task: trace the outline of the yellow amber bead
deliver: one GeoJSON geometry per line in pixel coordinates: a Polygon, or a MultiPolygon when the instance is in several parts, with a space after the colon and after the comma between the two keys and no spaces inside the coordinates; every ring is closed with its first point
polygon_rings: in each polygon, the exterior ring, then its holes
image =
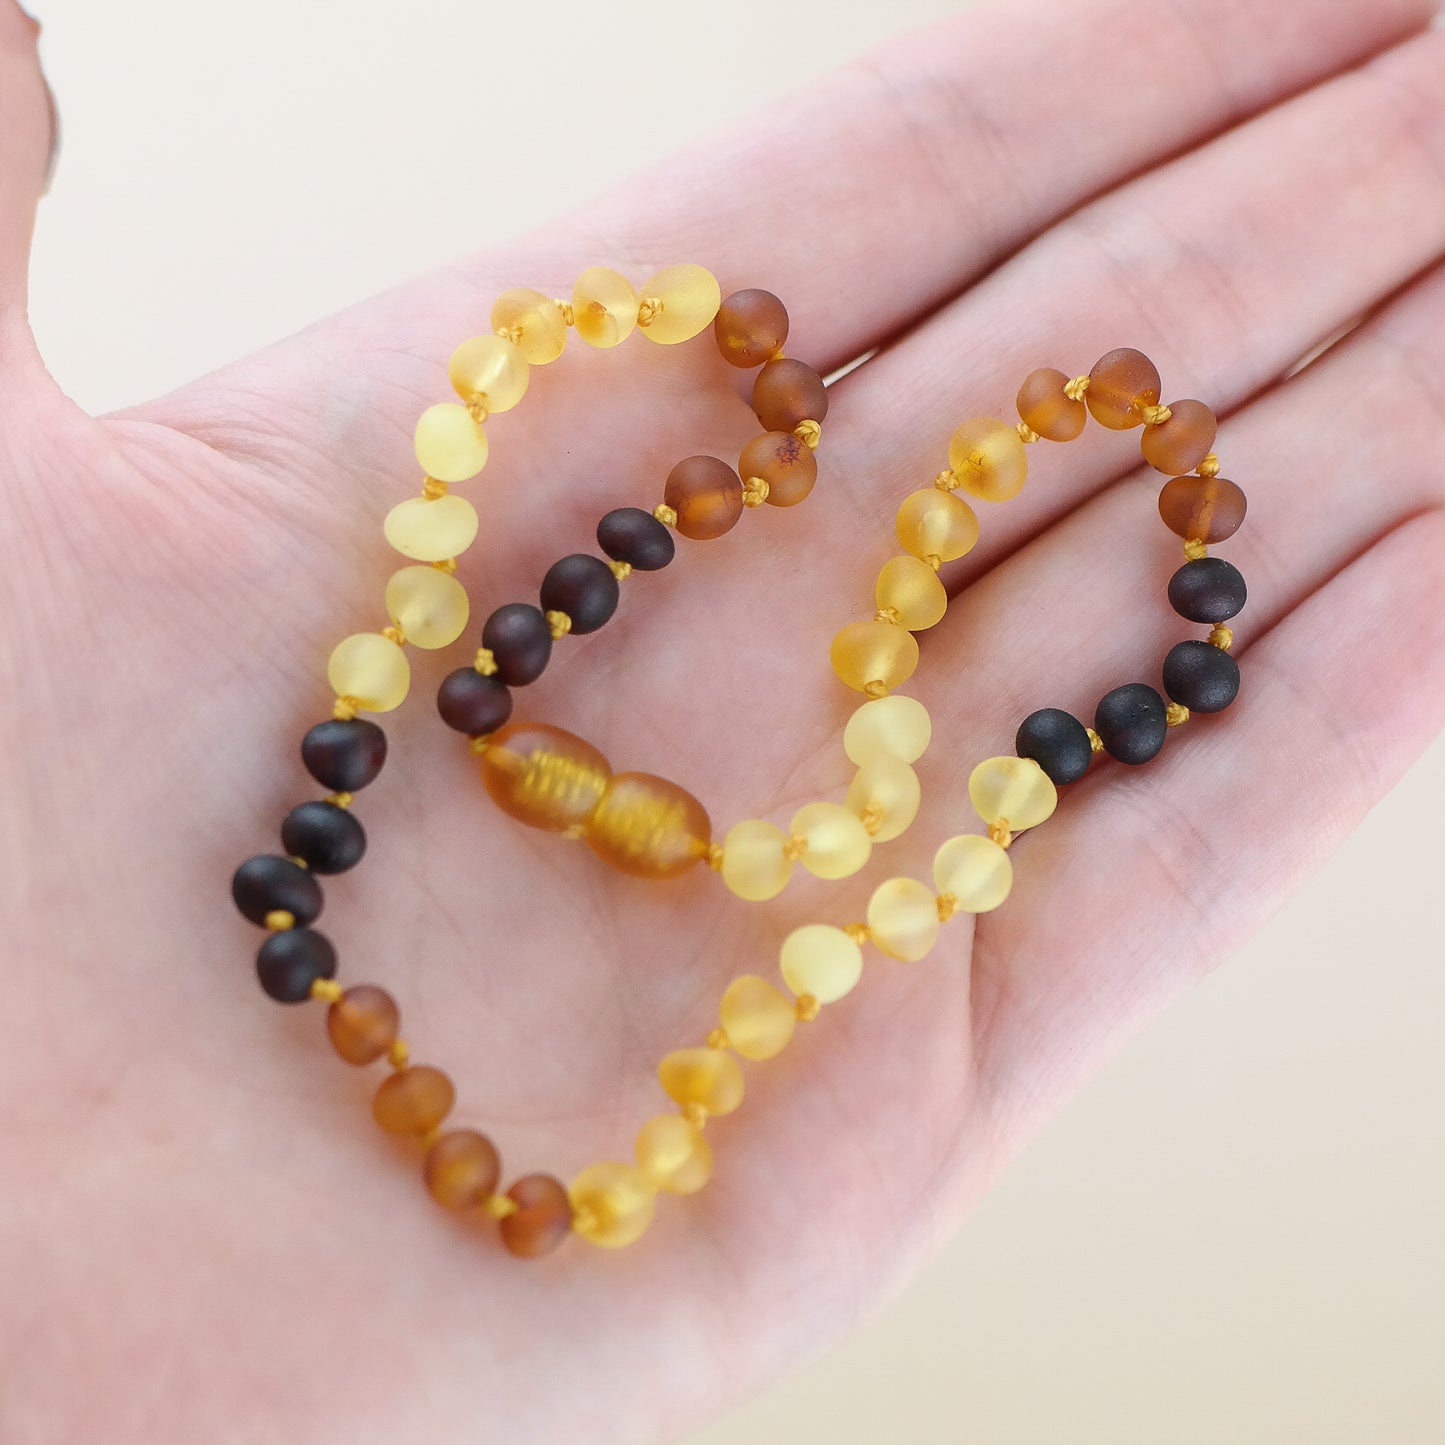
{"type": "Polygon", "coordinates": [[[395,709],[406,698],[410,682],[410,667],[403,648],[376,632],[351,635],[337,645],[330,657],[327,671],[328,681],[338,697],[352,698],[363,711],[386,712],[395,709]]]}
{"type": "Polygon", "coordinates": [[[469,620],[469,601],[466,588],[453,576],[432,566],[417,565],[399,569],[388,581],[385,596],[387,612],[409,642],[423,650],[447,647],[463,633],[469,620]]]}
{"type": "Polygon", "coordinates": [[[649,279],[641,289],[643,301],[654,299],[661,302],[661,309],[642,330],[651,341],[663,344],[676,344],[692,338],[711,325],[720,307],[722,298],[719,283],[712,273],[699,265],[683,264],[664,268],[649,279]]]}
{"type": "Polygon", "coordinates": [[[456,392],[467,402],[478,396],[485,398],[488,413],[508,411],[519,403],[528,388],[530,366],[520,348],[502,336],[485,334],[463,342],[453,353],[449,362],[449,378],[456,392]]]}
{"type": "Polygon", "coordinates": [[[641,1127],[635,1141],[635,1155],[639,1169],[655,1188],[679,1195],[694,1194],[708,1182],[712,1171],[712,1150],[701,1130],[681,1114],[671,1113],[654,1116],[641,1127]]]}
{"type": "Polygon", "coordinates": [[[856,765],[861,766],[880,754],[892,756],[911,764],[924,754],[931,740],[931,719],[924,704],[912,697],[895,695],[866,702],[856,709],[846,725],[843,739],[846,755],[856,765]]]}
{"type": "Polygon", "coordinates": [[[902,961],[911,962],[920,960],[934,947],[941,926],[936,895],[927,886],[917,880],[897,876],[877,886],[869,901],[866,917],[872,940],[882,952],[902,961]]]}
{"type": "Polygon", "coordinates": [[[615,773],[601,802],[588,821],[586,839],[590,849],[618,870],[635,876],[662,879],[680,876],[708,853],[711,840],[710,817],[697,799],[670,780],[642,773],[615,773]]]}
{"type": "Polygon", "coordinates": [[[1005,821],[1010,832],[1019,832],[1042,823],[1052,815],[1057,805],[1057,790],[1053,782],[1033,759],[1010,756],[1000,756],[985,760],[975,767],[969,781],[970,798],[980,818],[988,825],[1005,821]]]}
{"type": "Polygon", "coordinates": [[[667,1094],[681,1105],[698,1104],[710,1115],[726,1115],[738,1108],[744,1097],[744,1080],[740,1066],[731,1053],[720,1049],[698,1047],[675,1050],[664,1057],[659,1066],[659,1079],[667,1094]]]}
{"type": "Polygon", "coordinates": [[[822,801],[805,805],[795,814],[790,824],[789,833],[793,838],[802,838],[807,845],[799,860],[813,876],[832,880],[852,876],[867,864],[871,853],[872,839],[857,814],[842,804],[822,801]]]}
{"type": "Polygon", "coordinates": [[[574,1230],[594,1244],[615,1249],[632,1243],[646,1231],[654,1216],[657,1191],[650,1179],[636,1166],[620,1162],[606,1161],[588,1167],[576,1176],[568,1187],[568,1194],[574,1213],[574,1230]]]}
{"type": "Polygon", "coordinates": [[[912,676],[919,662],[919,646],[913,635],[906,627],[875,619],[848,624],[836,634],[831,645],[831,659],[836,675],[850,688],[864,692],[871,686],[892,690],[912,676]]]}
{"type": "Polygon", "coordinates": [[[631,283],[618,272],[610,268],[598,266],[586,269],[577,280],[572,299],[574,325],[578,333],[587,344],[600,349],[616,346],[630,335],[636,326],[640,298],[631,283]]]}
{"type": "Polygon", "coordinates": [[[490,796],[505,812],[527,825],[550,832],[571,833],[584,831],[612,781],[611,769],[605,756],[583,739],[551,724],[512,722],[495,731],[480,759],[483,783],[490,796]]]}
{"type": "Polygon", "coordinates": [[[890,841],[905,832],[916,816],[921,803],[921,786],[913,768],[899,758],[886,754],[877,754],[859,768],[846,797],[846,806],[861,817],[870,811],[875,814],[875,825],[869,834],[875,843],[890,841]]]}
{"type": "Polygon", "coordinates": [[[1013,867],[1007,851],[988,837],[980,835],[961,835],[944,842],[935,856],[933,877],[939,893],[953,896],[960,910],[976,913],[987,912],[999,906],[1007,897],[1012,885],[1013,867]]]}
{"type": "Polygon", "coordinates": [[[446,495],[436,498],[414,497],[400,503],[389,512],[383,524],[384,534],[390,545],[405,556],[423,562],[443,561],[460,556],[470,547],[478,532],[479,522],[475,508],[464,497],[446,495]]]}
{"type": "Polygon", "coordinates": [[[842,998],[856,986],[863,972],[863,957],[860,945],[841,928],[822,924],[808,924],[793,930],[783,941],[780,951],[780,969],[785,982],[796,995],[811,995],[826,1004],[842,998]]]}
{"type": "Polygon", "coordinates": [[[778,895],[786,887],[793,866],[785,851],[788,839],[779,827],[769,821],[752,819],[739,822],[730,829],[724,841],[721,873],[726,886],[737,896],[749,901],[765,901],[778,895]]]}
{"type": "Polygon", "coordinates": [[[919,558],[937,557],[945,563],[967,555],[980,537],[977,516],[967,502],[953,493],[933,487],[914,492],[904,499],[896,515],[895,529],[898,540],[907,552],[919,558]]]}
{"type": "Polygon", "coordinates": [[[529,365],[543,365],[555,360],[563,353],[567,337],[567,327],[561,312],[553,298],[531,288],[513,288],[501,294],[493,305],[490,316],[491,326],[498,331],[520,332],[516,344],[529,365]]]}
{"type": "Polygon", "coordinates": [[[765,979],[756,975],[744,975],[733,979],[720,1002],[719,1017],[732,1049],[745,1058],[756,1061],[768,1060],[781,1052],[792,1039],[797,1019],[794,1003],[765,979]]]}
{"type": "Polygon", "coordinates": [[[880,571],[875,588],[875,601],[880,609],[896,609],[899,615],[899,625],[912,631],[924,630],[937,624],[944,617],[948,603],[947,593],[935,570],[916,556],[902,555],[889,559],[880,571]]]}
{"type": "Polygon", "coordinates": [[[962,487],[981,499],[996,502],[1010,499],[1022,489],[1027,475],[1027,457],[1025,445],[1015,426],[994,418],[975,418],[966,422],[954,433],[949,446],[950,467],[962,487]]]}
{"type": "Polygon", "coordinates": [[[427,408],[418,419],[414,440],[417,460],[428,476],[447,483],[461,482],[474,476],[482,470],[487,460],[489,448],[485,432],[465,406],[455,403],[442,403],[427,408]]]}

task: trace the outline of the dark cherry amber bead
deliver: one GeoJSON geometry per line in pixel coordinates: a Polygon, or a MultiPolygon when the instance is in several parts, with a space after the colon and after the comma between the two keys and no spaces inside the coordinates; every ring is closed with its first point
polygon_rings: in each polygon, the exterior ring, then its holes
{"type": "Polygon", "coordinates": [[[513,702],[511,692],[499,676],[479,674],[473,667],[464,667],[449,674],[439,687],[437,699],[438,712],[447,726],[470,736],[486,735],[503,726],[512,716],[513,702]]]}
{"type": "Polygon", "coordinates": [[[779,358],[767,362],[758,373],[753,392],[753,408],[759,422],[766,430],[791,432],[801,421],[810,420],[821,423],[827,414],[828,398],[821,378],[814,368],[792,358],[779,358]]]}
{"type": "Polygon", "coordinates": [[[334,792],[357,792],[373,782],[383,768],[387,754],[387,743],[384,731],[373,722],[363,719],[332,719],[318,724],[307,731],[301,745],[303,763],[314,778],[325,787],[334,792]]]}
{"type": "Polygon", "coordinates": [[[366,852],[366,833],[359,820],[348,810],[326,801],[311,801],[294,808],[283,821],[281,833],[282,844],[288,854],[303,859],[313,873],[326,875],[347,871],[359,863],[366,852]]]}
{"type": "Polygon", "coordinates": [[[664,502],[677,513],[676,529],[684,536],[694,540],[709,540],[724,535],[737,523],[743,512],[743,489],[739,475],[718,458],[698,455],[682,459],[670,472],[664,487],[664,502]]]}
{"type": "Polygon", "coordinates": [[[1200,623],[1216,624],[1228,621],[1242,610],[1247,600],[1247,587],[1242,574],[1230,563],[1221,558],[1205,557],[1186,562],[1174,573],[1168,585],[1168,598],[1175,611],[1188,620],[1200,623]]]}
{"type": "Polygon", "coordinates": [[[1094,726],[1110,756],[1125,764],[1140,765],[1154,758],[1163,746],[1167,732],[1167,709],[1163,698],[1150,686],[1135,683],[1115,688],[1102,698],[1097,707],[1094,726]]]}
{"type": "Polygon", "coordinates": [[[264,925],[269,913],[284,911],[290,913],[298,926],[308,924],[321,914],[324,899],[320,885],[307,869],[280,855],[261,855],[245,861],[233,875],[232,894],[239,911],[251,922],[264,925]]]}
{"type": "Polygon", "coordinates": [[[337,965],[336,951],[325,936],[309,928],[286,929],[273,934],[261,947],[257,956],[257,975],[263,990],[274,1000],[285,1003],[299,1003],[309,998],[312,984],[318,980],[334,977],[337,965]]]}
{"type": "Polygon", "coordinates": [[[1014,741],[1018,757],[1033,759],[1056,786],[1075,782],[1086,773],[1092,760],[1092,747],[1085,725],[1062,709],[1046,708],[1030,714],[1019,727],[1014,741]]]}
{"type": "Polygon", "coordinates": [[[1172,700],[1196,712],[1207,714],[1224,710],[1236,700],[1240,684],[1240,672],[1237,662],[1226,652],[1204,640],[1189,640],[1177,644],[1167,655],[1163,665],[1164,690],[1172,700]]]}
{"type": "Polygon", "coordinates": [[[747,368],[762,365],[782,349],[789,331],[789,319],[785,306],[777,296],[765,290],[753,288],[736,292],[724,299],[714,320],[714,333],[720,355],[734,367],[747,368]]]}
{"type": "Polygon", "coordinates": [[[566,1187],[554,1177],[544,1174],[530,1174],[517,1179],[506,1192],[506,1196],[518,1206],[517,1210],[499,1220],[499,1232],[504,1245],[513,1255],[530,1258],[548,1254],[560,1246],[571,1232],[572,1210],[566,1187]]]}
{"type": "Polygon", "coordinates": [[[482,646],[490,650],[497,665],[496,677],[509,686],[521,686],[533,682],[543,673],[550,659],[553,641],[550,626],[541,610],[528,604],[510,603],[498,608],[488,617],[481,634],[482,646]]]}
{"type": "Polygon", "coordinates": [[[597,529],[598,544],[608,556],[641,571],[660,570],[671,563],[675,555],[675,542],[669,530],[650,513],[634,506],[615,509],[604,516],[597,529]]]}
{"type": "Polygon", "coordinates": [[[1161,490],[1158,503],[1161,517],[1167,527],[1182,539],[1210,543],[1226,540],[1236,532],[1245,519],[1247,502],[1244,492],[1233,482],[1218,476],[1208,478],[1195,475],[1173,477],[1161,490]]]}
{"type": "Polygon", "coordinates": [[[601,628],[615,614],[620,598],[619,581],[605,561],[592,555],[578,553],[564,557],[554,564],[545,575],[540,590],[540,599],[543,610],[565,613],[571,620],[571,632],[579,634],[591,633],[601,628]]]}

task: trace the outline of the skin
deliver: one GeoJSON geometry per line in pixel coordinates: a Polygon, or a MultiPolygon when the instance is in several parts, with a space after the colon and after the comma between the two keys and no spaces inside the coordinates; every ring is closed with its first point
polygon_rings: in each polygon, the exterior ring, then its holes
{"type": "MultiPolygon", "coordinates": [[[[880,1308],[950,1235],[1011,1156],[1120,1043],[1232,952],[1350,830],[1445,725],[1445,484],[1439,440],[1445,382],[1445,41],[1417,0],[1171,0],[1142,24],[1131,0],[1080,0],[978,12],[892,46],[551,228],[402,287],[154,403],[98,420],[80,413],[43,369],[24,319],[27,254],[50,134],[30,23],[0,2],[0,730],[0,905],[7,1042],[0,1054],[0,1436],[8,1442],[669,1441],[813,1357],[880,1308]],[[687,544],[668,573],[631,579],[608,635],[568,641],[518,711],[582,731],[622,767],[662,772],[699,794],[719,824],[840,795],[849,773],[837,740],[852,705],[824,663],[832,631],[867,611],[899,499],[934,475],[959,421],[1007,411],[1022,375],[1038,364],[1078,372],[1119,344],[1154,356],[1168,395],[1209,398],[1225,418],[1217,448],[1252,500],[1246,527],[1222,549],[1251,583],[1236,647],[1245,689],[1228,715],[1192,721],[1146,769],[1102,766],[1014,848],[1014,894],[997,914],[954,920],[925,964],[878,963],[770,1065],[750,1066],[744,1108],[710,1127],[717,1177],[701,1196],[663,1200],[647,1239],[620,1255],[576,1243],[541,1263],[513,1261],[484,1228],[434,1209],[418,1184],[416,1151],[379,1135],[366,1114],[379,1071],[349,1069],[325,1045],[319,1006],[279,1009],[257,991],[248,960],[258,940],[225,899],[238,860],[274,848],[277,819],[314,790],[294,755],[300,733],[330,710],[324,659],[345,632],[383,625],[381,515],[414,486],[409,432],[421,407],[446,396],[445,357],[507,285],[564,291],[588,263],[638,276],[686,258],[784,297],[794,322],[787,350],[826,369],[881,348],[833,390],[816,493],[802,508],[751,512],[725,541],[687,544]],[[1365,322],[1289,381],[1292,365],[1361,314],[1365,322]]],[[[459,1121],[492,1133],[510,1176],[629,1156],[634,1130],[662,1105],[656,1059],[705,1035],[728,977],[773,970],[779,938],[799,921],[858,918],[871,885],[897,872],[926,877],[938,841],[974,829],[965,780],[1035,706],[1091,707],[1115,683],[1148,678],[1184,626],[1162,600],[1179,544],[1162,529],[1133,435],[1091,431],[1069,448],[1035,447],[1031,484],[1006,507],[981,505],[983,541],[946,579],[956,599],[911,687],[936,718],[921,819],[853,885],[796,882],[776,906],[741,905],[705,872],[666,887],[619,878],[585,852],[501,819],[481,795],[467,751],[430,710],[434,683],[467,654],[419,655],[383,778],[356,803],[373,841],[361,869],[331,883],[323,926],[340,949],[343,979],[392,989],[415,1055],[454,1074],[459,1121]]],[[[639,340],[601,359],[573,340],[517,411],[493,419],[487,473],[461,490],[482,512],[482,541],[461,565],[478,612],[529,595],[558,551],[584,549],[607,507],[654,500],[671,461],[697,451],[732,457],[753,432],[738,383],[705,340],[668,352],[639,340]]]]}

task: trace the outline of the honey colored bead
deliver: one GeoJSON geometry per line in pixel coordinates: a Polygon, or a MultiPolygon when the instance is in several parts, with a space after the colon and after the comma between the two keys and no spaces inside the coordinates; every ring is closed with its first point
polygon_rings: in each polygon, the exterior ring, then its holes
{"type": "Polygon", "coordinates": [[[385,596],[387,612],[409,642],[423,650],[447,647],[463,633],[469,620],[469,600],[465,587],[453,576],[434,567],[419,565],[399,569],[388,581],[385,596]]]}
{"type": "Polygon", "coordinates": [[[941,621],[947,609],[948,601],[946,590],[933,568],[914,555],[902,555],[889,559],[880,571],[875,588],[875,601],[880,609],[896,609],[899,615],[899,625],[911,631],[926,630],[941,621]]]}
{"type": "Polygon", "coordinates": [[[719,1017],[732,1049],[745,1058],[756,1061],[768,1060],[781,1052],[793,1037],[797,1021],[794,1003],[763,977],[745,974],[736,978],[730,983],[720,1003],[719,1017]]]}
{"type": "Polygon", "coordinates": [[[607,1160],[586,1168],[572,1181],[568,1191],[573,1210],[575,1232],[597,1245],[616,1249],[631,1244],[645,1232],[654,1217],[657,1189],[649,1178],[636,1166],[607,1160]]]}
{"type": "Polygon", "coordinates": [[[961,425],[952,436],[949,446],[950,467],[963,489],[984,500],[998,502],[1010,499],[1022,489],[1027,476],[1027,455],[1025,446],[1015,426],[994,418],[974,418],[961,425]]]}
{"type": "Polygon", "coordinates": [[[659,1078],[665,1091],[680,1105],[698,1104],[710,1115],[726,1115],[738,1108],[744,1097],[744,1080],[740,1066],[731,1053],[720,1049],[699,1047],[676,1050],[665,1056],[659,1066],[659,1078]]]}
{"type": "Polygon", "coordinates": [[[920,558],[936,556],[943,562],[953,561],[967,554],[977,542],[979,535],[978,519],[971,506],[961,498],[950,492],[931,487],[914,492],[904,499],[897,512],[895,528],[899,542],[908,553],[920,558]]]}
{"type": "Polygon", "coordinates": [[[1122,348],[1104,355],[1090,372],[1090,383],[1085,399],[1090,414],[1103,426],[1116,430],[1126,430],[1142,424],[1141,408],[1159,404],[1161,383],[1158,370],[1146,356],[1132,348],[1122,348]]]}
{"type": "Polygon", "coordinates": [[[586,840],[593,852],[619,871],[635,876],[658,879],[674,878],[692,867],[710,850],[711,824],[707,812],[695,797],[668,779],[641,773],[616,773],[588,824],[586,840]]]}
{"type": "Polygon", "coordinates": [[[857,985],[863,971],[863,957],[860,945],[842,929],[825,924],[808,924],[795,929],[784,939],[780,952],[780,971],[789,988],[798,996],[811,995],[824,1004],[834,1002],[846,995],[857,985]]]}
{"type": "Polygon", "coordinates": [[[1019,832],[1045,822],[1056,810],[1058,794],[1054,784],[1033,759],[1010,756],[1000,756],[985,760],[974,768],[969,781],[970,798],[980,818],[988,825],[1005,822],[1011,832],[1019,832]]]}
{"type": "Polygon", "coordinates": [[[828,396],[821,377],[815,369],[793,358],[778,358],[769,361],[761,368],[755,380],[752,399],[754,412],[760,424],[767,430],[791,432],[804,420],[823,422],[828,409],[828,396]]]}
{"type": "Polygon", "coordinates": [[[1245,519],[1248,502],[1244,493],[1234,482],[1218,476],[1209,478],[1190,475],[1173,477],[1161,490],[1158,503],[1161,518],[1169,529],[1183,539],[1209,543],[1221,542],[1234,535],[1245,519]]]}
{"type": "Polygon", "coordinates": [[[742,479],[760,478],[768,483],[767,504],[789,508],[804,500],[814,487],[817,476],[817,462],[814,450],[792,432],[773,431],[762,433],[747,444],[739,457],[738,472],[742,479]]]}
{"type": "Polygon", "coordinates": [[[516,344],[529,365],[544,365],[558,358],[564,350],[567,337],[567,325],[553,298],[530,288],[512,288],[498,297],[491,310],[490,321],[495,330],[520,332],[516,344]]]}
{"type": "Polygon", "coordinates": [[[403,555],[421,562],[445,561],[462,555],[474,543],[479,527],[479,519],[474,507],[464,497],[445,495],[437,498],[415,497],[401,502],[388,513],[383,526],[384,534],[389,544],[403,555]]]}
{"type": "Polygon", "coordinates": [[[873,684],[891,691],[912,676],[919,662],[919,645],[906,627],[875,619],[848,624],[836,634],[831,645],[831,661],[836,674],[844,684],[858,691],[865,691],[873,684]]]}
{"type": "Polygon", "coordinates": [[[859,768],[876,756],[887,755],[911,764],[925,753],[931,740],[931,718],[925,705],[915,698],[899,695],[867,701],[854,711],[845,727],[843,742],[846,755],[859,768]]]}
{"type": "Polygon", "coordinates": [[[485,432],[465,406],[454,403],[442,403],[430,407],[422,413],[416,425],[414,441],[416,458],[427,475],[440,481],[451,483],[465,481],[479,473],[487,462],[489,447],[485,432]]]}
{"type": "Polygon", "coordinates": [[[872,941],[885,954],[905,962],[921,960],[934,947],[941,926],[936,895],[920,881],[897,876],[878,886],[870,898],[866,914],[872,941]]]}
{"type": "Polygon", "coordinates": [[[516,1257],[532,1258],[548,1254],[565,1242],[571,1232],[572,1209],[565,1186],[552,1175],[532,1174],[517,1179],[505,1194],[518,1208],[498,1221],[498,1229],[504,1247],[516,1257]]]}
{"type": "Polygon", "coordinates": [[[483,335],[466,340],[453,353],[449,362],[449,378],[454,389],[465,403],[479,397],[484,398],[487,411],[493,413],[510,410],[520,402],[528,387],[530,372],[529,363],[520,348],[504,337],[496,335],[483,335]]]}
{"type": "Polygon", "coordinates": [[[821,801],[805,805],[792,818],[789,830],[790,836],[804,839],[807,846],[800,859],[804,867],[816,877],[833,880],[852,876],[868,863],[873,842],[857,814],[841,804],[821,801]]]}
{"type": "Polygon", "coordinates": [[[604,796],[612,776],[606,757],[581,738],[560,728],[543,723],[511,723],[495,732],[480,760],[483,782],[489,794],[506,813],[526,824],[552,833],[584,828],[604,796]]]}
{"type": "Polygon", "coordinates": [[[738,291],[722,302],[714,322],[714,333],[718,348],[724,360],[735,367],[749,368],[761,365],[782,349],[789,331],[789,319],[785,306],[777,296],[765,290],[755,288],[738,291]]]}
{"type": "Polygon", "coordinates": [[[387,991],[375,986],[359,985],[345,990],[340,997],[328,1007],[326,1018],[327,1033],[336,1053],[346,1062],[357,1066],[373,1063],[388,1053],[396,1039],[399,1027],[399,1011],[394,999],[387,991]]]}
{"type": "Polygon", "coordinates": [[[877,826],[869,832],[874,842],[887,842],[899,836],[913,823],[921,803],[921,787],[914,769],[900,759],[886,754],[880,754],[872,757],[859,768],[846,796],[846,806],[861,817],[876,810],[877,826]]]}
{"type": "Polygon", "coordinates": [[[1192,471],[1212,450],[1217,433],[1217,421],[1209,406],[1195,399],[1170,403],[1171,416],[1167,421],[1145,427],[1141,440],[1143,459],[1157,470],[1169,475],[1192,471]]]}
{"type": "Polygon", "coordinates": [[[610,267],[590,267],[582,273],[574,287],[572,302],[575,329],[585,342],[598,349],[612,348],[625,340],[636,329],[639,301],[638,293],[627,279],[610,267]]]}
{"type": "Polygon", "coordinates": [[[666,267],[651,277],[642,288],[642,299],[661,301],[661,309],[642,330],[649,339],[660,344],[675,344],[689,340],[712,324],[721,304],[721,291],[716,277],[702,266],[690,264],[666,267]]]}
{"type": "Polygon", "coordinates": [[[1007,851],[988,837],[980,835],[961,835],[944,842],[935,856],[933,875],[939,893],[953,896],[960,910],[976,913],[991,911],[1004,901],[1012,887],[1013,867],[1007,851]]]}
{"type": "Polygon", "coordinates": [[[1064,372],[1051,368],[1034,370],[1026,379],[1018,392],[1017,407],[1022,423],[1041,437],[1056,442],[1070,442],[1080,435],[1086,423],[1087,409],[1083,401],[1070,398],[1064,390],[1070,379],[1064,372]]]}
{"type": "Polygon", "coordinates": [[[373,1098],[373,1113],[378,1123],[389,1132],[414,1135],[425,1135],[436,1129],[450,1112],[455,1100],[455,1090],[451,1080],[443,1071],[430,1066],[420,1065],[397,1070],[382,1082],[373,1098]]]}
{"type": "Polygon", "coordinates": [[[770,822],[755,819],[738,822],[730,829],[724,841],[721,873],[724,883],[735,895],[748,901],[765,901],[778,895],[786,886],[791,874],[792,864],[785,851],[787,838],[780,828],[770,822]]]}
{"type": "Polygon", "coordinates": [[[635,1155],[638,1167],[656,1189],[679,1195],[689,1195],[703,1188],[711,1177],[713,1162],[712,1150],[701,1130],[681,1114],[672,1113],[654,1116],[643,1125],[636,1138],[635,1155]]]}
{"type": "Polygon", "coordinates": [[[723,535],[733,527],[742,515],[744,505],[742,484],[738,474],[718,458],[700,455],[682,459],[669,473],[664,489],[664,502],[677,514],[676,531],[693,540],[709,540],[723,535]]]}
{"type": "Polygon", "coordinates": [[[500,1178],[500,1158],[492,1141],[476,1130],[460,1129],[446,1132],[431,1146],[424,1161],[423,1172],[426,1185],[435,1200],[444,1208],[458,1210],[481,1206],[493,1193],[500,1178]]]}
{"type": "Polygon", "coordinates": [[[347,637],[334,649],[328,663],[327,678],[337,696],[353,699],[360,710],[385,713],[394,709],[406,698],[410,683],[410,666],[402,648],[381,634],[361,633],[347,637]]]}

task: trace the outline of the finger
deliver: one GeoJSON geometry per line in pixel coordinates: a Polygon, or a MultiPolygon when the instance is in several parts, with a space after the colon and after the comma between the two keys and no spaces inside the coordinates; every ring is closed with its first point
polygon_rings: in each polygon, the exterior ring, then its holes
{"type": "MultiPolygon", "coordinates": [[[[52,113],[50,96],[40,71],[36,46],[39,27],[13,0],[0,0],[0,319],[24,318],[29,257],[37,204],[45,185],[52,141],[52,113]]],[[[7,337],[12,328],[6,323],[4,330],[7,337]]]]}

